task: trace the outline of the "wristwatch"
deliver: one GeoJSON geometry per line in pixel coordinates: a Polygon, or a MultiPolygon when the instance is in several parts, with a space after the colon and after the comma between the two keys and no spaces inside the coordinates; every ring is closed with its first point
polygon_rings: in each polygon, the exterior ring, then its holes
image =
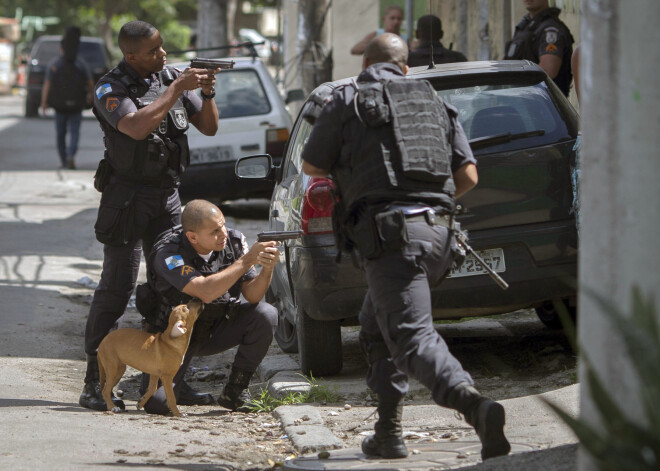
{"type": "Polygon", "coordinates": [[[215,96],[216,95],[214,86],[212,88],[211,93],[207,95],[201,89],[200,92],[201,96],[203,100],[207,101],[211,101],[215,96]]]}

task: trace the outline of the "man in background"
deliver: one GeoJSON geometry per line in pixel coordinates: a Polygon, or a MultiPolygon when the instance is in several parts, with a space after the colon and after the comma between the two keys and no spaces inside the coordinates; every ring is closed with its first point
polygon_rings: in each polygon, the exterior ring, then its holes
{"type": "Polygon", "coordinates": [[[85,62],[77,57],[81,33],[80,28],[73,26],[67,28],[66,32],[61,41],[61,56],[53,60],[47,67],[44,85],[42,89],[41,106],[43,115],[49,106],[55,110],[56,139],[58,152],[61,163],[61,168],[75,169],[75,154],[77,153],[83,109],[92,103],[94,85],[91,74],[85,62]],[[66,143],[67,132],[69,132],[69,144],[66,143]]]}
{"type": "Polygon", "coordinates": [[[409,55],[408,62],[408,67],[430,65],[432,57],[434,64],[438,64],[467,61],[467,58],[460,52],[446,49],[440,41],[443,36],[442,24],[440,18],[434,15],[424,15],[417,20],[416,36],[419,42],[418,47],[411,51],[409,55]]]}
{"type": "Polygon", "coordinates": [[[368,34],[360,41],[353,46],[350,51],[352,55],[362,55],[370,41],[376,37],[384,33],[392,33],[401,36],[405,43],[407,40],[407,35],[402,35],[400,32],[401,25],[403,21],[404,15],[403,9],[396,5],[391,5],[386,8],[383,18],[383,28],[380,28],[368,34]]]}

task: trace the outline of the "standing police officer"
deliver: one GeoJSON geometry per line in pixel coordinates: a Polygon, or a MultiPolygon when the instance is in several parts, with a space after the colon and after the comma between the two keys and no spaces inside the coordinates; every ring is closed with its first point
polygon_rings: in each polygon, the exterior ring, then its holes
{"type": "MultiPolygon", "coordinates": [[[[279,259],[275,241],[257,242],[249,248],[243,234],[225,226],[225,218],[218,207],[206,200],[194,200],[187,203],[182,215],[182,227],[172,229],[157,241],[147,261],[148,283],[137,287],[137,307],[146,318],[151,332],[161,332],[166,329],[172,307],[187,302],[194,297],[204,301],[204,309],[195,323],[190,344],[182,364],[174,379],[174,393],[179,398],[185,372],[193,356],[204,356],[216,354],[238,346],[230,375],[217,403],[233,411],[248,412],[251,398],[248,388],[250,380],[271,344],[278,318],[277,309],[261,300],[269,287],[274,269],[279,259]],[[157,295],[152,307],[141,305],[150,296],[146,290],[157,295]],[[253,265],[260,264],[262,268],[258,275],[253,265]],[[242,294],[246,301],[238,300],[242,294]]],[[[160,414],[170,413],[162,385],[145,405],[145,412],[160,414]]],[[[143,375],[142,387],[145,392],[148,384],[148,375],[143,375]]]]}
{"type": "MultiPolygon", "coordinates": [[[[87,369],[84,388],[79,400],[80,406],[98,410],[107,409],[100,394],[96,353],[100,343],[124,312],[136,283],[142,250],[148,254],[157,235],[180,223],[181,205],[178,193],[179,178],[190,161],[186,133],[190,122],[204,134],[211,136],[217,132],[219,115],[214,99],[215,70],[187,69],[183,72],[166,66],[166,56],[158,30],[147,22],[133,21],[122,26],[117,40],[125,58],[118,65],[96,83],[93,111],[104,133],[105,154],[95,176],[95,186],[102,194],[95,230],[97,239],[104,244],[104,259],[101,279],[95,291],[85,331],[85,351],[87,355],[87,369]],[[201,99],[193,91],[201,86],[201,99]]],[[[112,398],[115,405],[124,408],[122,400],[112,398]]]]}
{"type": "Polygon", "coordinates": [[[409,67],[422,66],[430,66],[431,58],[434,64],[440,64],[458,62],[464,62],[468,59],[460,52],[445,48],[440,41],[444,34],[440,18],[434,15],[423,15],[417,21],[416,36],[419,41],[418,45],[415,49],[410,51],[407,63],[409,67]]]}
{"type": "Polygon", "coordinates": [[[303,152],[303,172],[313,176],[333,175],[340,197],[340,209],[334,215],[338,245],[344,249],[354,246],[362,258],[368,289],[359,317],[361,326],[360,340],[369,362],[367,384],[378,396],[378,418],[374,434],[362,442],[364,454],[386,458],[403,458],[409,454],[402,437],[403,398],[408,391],[408,374],[429,388],[436,403],[460,411],[476,430],[483,446],[481,454],[484,459],[507,454],[510,446],[503,433],[505,419],[503,406],[480,395],[473,386],[473,380],[451,353],[433,326],[430,286],[438,284],[449,271],[458,251],[452,230],[455,199],[477,184],[476,162],[457,118],[457,110],[438,99],[429,81],[404,79],[408,49],[400,37],[384,33],[369,43],[364,55],[362,72],[354,84],[338,88],[322,109],[303,152]]]}
{"type": "Polygon", "coordinates": [[[512,40],[507,43],[504,59],[529,60],[539,65],[555,83],[565,95],[569,96],[570,84],[572,79],[571,66],[572,47],[574,40],[568,28],[558,17],[561,10],[554,7],[550,8],[547,0],[522,0],[529,12],[516,27],[512,40]]]}

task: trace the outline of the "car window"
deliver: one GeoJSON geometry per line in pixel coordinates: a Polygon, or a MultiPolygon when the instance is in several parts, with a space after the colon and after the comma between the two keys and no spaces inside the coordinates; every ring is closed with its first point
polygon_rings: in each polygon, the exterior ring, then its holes
{"type": "MultiPolygon", "coordinates": [[[[83,42],[80,43],[78,53],[78,57],[83,59],[89,66],[93,66],[100,65],[105,66],[105,55],[100,43],[83,42]]],[[[38,46],[32,58],[37,59],[39,63],[46,64],[60,55],[60,41],[43,41],[38,44],[38,46]]]]}
{"type": "Polygon", "coordinates": [[[283,181],[288,179],[293,176],[298,175],[302,170],[302,151],[307,142],[313,126],[303,119],[299,119],[300,124],[292,141],[290,147],[289,157],[283,170],[283,181]]]}
{"type": "Polygon", "coordinates": [[[256,70],[240,70],[223,70],[220,74],[216,75],[216,103],[220,112],[220,118],[227,118],[266,114],[271,111],[271,105],[256,70]]]}
{"type": "Polygon", "coordinates": [[[458,118],[469,140],[510,133],[514,135],[542,130],[540,134],[499,144],[476,150],[474,154],[481,154],[516,150],[524,148],[542,146],[571,138],[568,128],[551,98],[546,84],[542,82],[534,85],[487,85],[441,90],[437,91],[438,95],[459,110],[458,118]]]}

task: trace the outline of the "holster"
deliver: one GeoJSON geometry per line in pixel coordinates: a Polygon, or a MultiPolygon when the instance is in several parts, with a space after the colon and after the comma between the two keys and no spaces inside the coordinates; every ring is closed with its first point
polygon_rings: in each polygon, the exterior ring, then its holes
{"type": "Polygon", "coordinates": [[[112,172],[112,168],[108,160],[104,157],[99,163],[96,171],[94,177],[94,186],[97,191],[103,192],[110,180],[112,172]]]}
{"type": "Polygon", "coordinates": [[[135,223],[134,219],[135,211],[135,206],[134,197],[137,190],[132,186],[123,184],[119,182],[107,184],[102,194],[97,219],[94,227],[97,240],[104,244],[115,247],[120,247],[125,245],[135,236],[135,223]]]}
{"type": "Polygon", "coordinates": [[[384,211],[373,213],[366,211],[361,214],[351,231],[351,237],[354,241],[362,257],[369,259],[376,258],[386,251],[397,250],[407,243],[409,240],[404,212],[398,208],[394,210],[384,211]]]}

